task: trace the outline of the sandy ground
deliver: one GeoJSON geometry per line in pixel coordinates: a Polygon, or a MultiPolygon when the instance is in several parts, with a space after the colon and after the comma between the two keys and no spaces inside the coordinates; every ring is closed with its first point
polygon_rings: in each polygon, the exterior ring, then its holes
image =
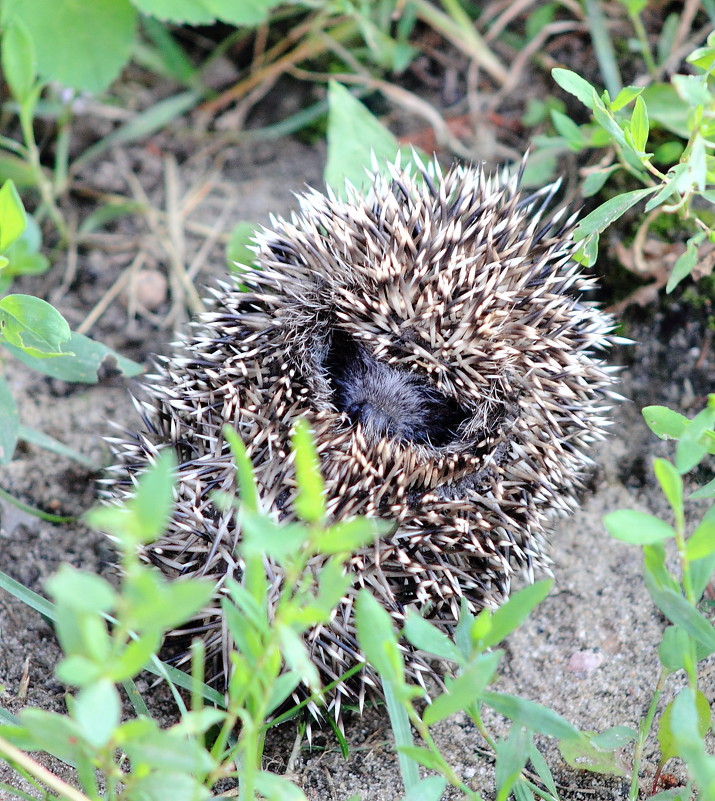
{"type": "MultiPolygon", "coordinates": [[[[552,534],[555,588],[529,621],[508,640],[498,687],[550,706],[581,728],[601,730],[616,724],[635,726],[648,708],[658,670],[657,647],[665,623],[650,601],[642,581],[639,551],[609,539],[601,522],[605,512],[629,506],[667,515],[665,505],[651,478],[650,464],[654,455],[671,455],[671,446],[655,440],[642,421],[640,407],[657,402],[694,413],[715,379],[715,366],[709,354],[701,359],[702,329],[676,308],[666,318],[649,312],[647,322],[632,319],[625,332],[640,342],[613,355],[624,366],[622,392],[629,400],[617,410],[611,438],[599,448],[598,467],[578,514],[560,524],[552,534]]],[[[191,155],[192,143],[188,141],[178,175],[181,197],[185,197],[214,171],[207,193],[190,217],[205,228],[183,230],[187,258],[194,258],[217,219],[225,220],[225,230],[239,218],[266,222],[269,212],[285,213],[295,206],[292,194],[306,183],[319,184],[324,156],[322,149],[284,140],[279,143],[223,150],[219,165],[209,153],[191,155]]],[[[107,457],[101,437],[109,432],[108,421],[131,425],[134,418],[125,380],[110,376],[96,386],[69,386],[9,364],[7,374],[19,403],[23,422],[65,441],[100,465],[107,457]]],[[[317,750],[302,749],[294,765],[294,777],[310,799],[346,799],[355,793],[367,801],[399,799],[402,792],[386,711],[370,708],[362,718],[349,719],[346,732],[352,755],[344,761],[331,734],[317,736],[317,750]]],[[[112,556],[105,539],[80,525],[52,526],[2,503],[0,510],[0,568],[37,592],[62,561],[108,575],[112,556]]],[[[0,702],[15,714],[25,705],[64,710],[64,689],[52,676],[59,652],[53,632],[40,616],[0,591],[0,702]],[[28,680],[26,692],[19,694],[24,673],[28,680]]],[[[76,327],[141,249],[147,267],[164,271],[170,260],[155,232],[135,220],[121,223],[102,248],[80,253],[70,292],[61,291],[68,265],[60,261],[48,278],[22,288],[47,295],[76,327]]],[[[93,502],[93,474],[65,459],[23,444],[14,462],[0,473],[1,486],[23,500],[58,514],[79,514],[93,502]]],[[[436,738],[456,770],[473,787],[491,798],[493,769],[479,736],[466,718],[458,716],[435,727],[436,738]]],[[[166,179],[173,157],[157,158],[166,142],[158,137],[149,147],[118,152],[96,172],[106,171],[108,188],[129,192],[128,172],[138,177],[160,209],[167,209],[166,179]]],[[[133,318],[121,302],[115,302],[89,333],[139,361],[171,340],[171,326],[157,329],[148,317],[133,318]]],[[[568,770],[553,746],[544,746],[564,799],[624,799],[626,781],[568,770]]],[[[283,770],[296,733],[290,723],[269,738],[267,756],[271,768],[283,770]]],[[[220,242],[206,251],[199,285],[225,269],[220,242]]],[[[654,741],[647,750],[642,787],[649,788],[658,758],[654,741]]],[[[0,781],[23,789],[27,786],[2,763],[0,781]]],[[[715,688],[712,668],[706,665],[704,691],[712,699],[715,688]]],[[[163,715],[165,701],[159,696],[155,707],[163,715]]],[[[54,765],[61,775],[68,775],[64,765],[54,765]]]]}

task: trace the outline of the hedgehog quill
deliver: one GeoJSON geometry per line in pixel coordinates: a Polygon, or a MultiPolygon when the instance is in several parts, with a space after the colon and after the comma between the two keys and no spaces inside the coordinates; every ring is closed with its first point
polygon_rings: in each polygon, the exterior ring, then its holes
{"type": "MultiPolygon", "coordinates": [[[[199,621],[220,682],[229,665],[217,592],[225,577],[242,577],[237,545],[241,536],[233,514],[212,505],[212,490],[235,492],[235,468],[221,427],[233,425],[246,444],[264,506],[279,520],[292,520],[295,485],[289,440],[296,421],[307,418],[317,445],[332,521],[363,514],[392,520],[394,532],[352,556],[353,585],[331,623],[306,637],[312,657],[327,682],[339,677],[360,658],[352,612],[353,596],[362,585],[375,589],[398,626],[411,606],[449,632],[455,626],[463,598],[473,611],[505,600],[512,576],[548,564],[546,538],[553,519],[574,509],[592,443],[604,435],[614,378],[601,353],[613,342],[611,317],[582,296],[595,284],[574,261],[573,218],[552,210],[556,184],[529,195],[519,188],[519,173],[488,174],[482,166],[454,166],[443,174],[437,164],[400,166],[398,162],[373,175],[371,188],[364,196],[348,186],[346,201],[311,190],[299,197],[300,210],[288,220],[275,218],[255,238],[255,266],[214,290],[211,305],[145,384],[139,405],[145,429],[113,444],[118,460],[108,479],[115,498],[133,494],[132,478],[168,446],[178,455],[177,506],[167,534],[146,549],[146,556],[169,576],[208,575],[217,581],[216,605],[199,621]]],[[[351,683],[339,684],[328,701],[337,716],[344,701],[360,701],[377,680],[368,667],[351,683]]],[[[407,649],[407,670],[418,680],[442,670],[407,649]]],[[[281,585],[280,569],[273,565],[274,590],[281,585]]]]}

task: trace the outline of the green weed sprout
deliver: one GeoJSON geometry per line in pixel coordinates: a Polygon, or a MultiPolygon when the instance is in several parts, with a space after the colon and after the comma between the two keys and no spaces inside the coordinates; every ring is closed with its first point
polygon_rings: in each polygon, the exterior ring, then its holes
{"type": "MultiPolygon", "coordinates": [[[[697,787],[701,798],[715,797],[715,758],[706,751],[704,739],[712,725],[709,704],[699,687],[698,664],[715,651],[715,627],[700,609],[704,604],[703,596],[715,570],[715,503],[708,508],[690,535],[686,534],[683,475],[694,469],[708,454],[715,454],[715,395],[709,395],[707,407],[691,420],[660,405],[643,408],[645,422],[660,438],[677,440],[674,463],[660,457],[654,461],[654,474],[673,512],[674,524],[640,511],[620,510],[604,516],[605,527],[614,538],[642,547],[645,582],[653,601],[670,622],[664,633],[658,650],[661,670],[650,707],[635,736],[635,753],[629,800],[637,800],[640,767],[645,742],[653,727],[661,697],[672,674],[684,671],[687,683],[659,715],[657,733],[662,756],[653,783],[654,792],[663,767],[670,758],[679,758],[685,763],[691,782],[675,795],[664,792],[654,797],[690,799],[697,787]],[[674,571],[668,566],[666,545],[675,545],[678,569],[674,571]]],[[[715,499],[715,484],[713,480],[691,493],[689,499],[715,499]]]]}
{"type": "MultiPolygon", "coordinates": [[[[120,371],[127,375],[137,375],[142,369],[140,365],[115,353],[105,346],[71,330],[65,319],[52,305],[37,297],[25,294],[8,294],[0,298],[0,368],[4,368],[7,356],[12,356],[37,371],[66,381],[92,383],[98,380],[98,368],[110,356],[120,371]]],[[[8,179],[0,189],[0,291],[7,287],[13,275],[46,270],[46,260],[37,250],[39,243],[36,224],[28,218],[13,182],[8,179]]],[[[86,458],[45,434],[23,425],[8,382],[0,371],[0,466],[12,461],[19,438],[72,458],[90,468],[95,467],[86,458]]],[[[17,504],[9,495],[0,489],[0,495],[17,504]]],[[[55,519],[43,513],[49,519],[55,519]]]]}
{"type": "Polygon", "coordinates": [[[552,72],[555,81],[566,91],[573,95],[591,112],[592,122],[580,125],[558,110],[551,111],[553,124],[565,145],[574,152],[595,148],[608,149],[597,168],[589,171],[581,189],[585,197],[596,195],[613,176],[625,173],[643,184],[643,188],[617,193],[581,220],[575,232],[575,238],[582,241],[580,257],[584,263],[593,264],[597,256],[599,235],[632,207],[645,200],[645,229],[662,213],[680,215],[690,233],[685,250],[675,263],[666,288],[670,293],[697,265],[701,246],[715,242],[715,229],[712,224],[712,205],[715,201],[713,159],[715,152],[715,90],[712,77],[715,66],[715,36],[714,32],[708,38],[706,45],[695,50],[686,59],[696,71],[695,75],[677,74],[667,83],[623,87],[612,99],[608,91],[600,92],[583,78],[569,70],[558,68],[552,72]]]}

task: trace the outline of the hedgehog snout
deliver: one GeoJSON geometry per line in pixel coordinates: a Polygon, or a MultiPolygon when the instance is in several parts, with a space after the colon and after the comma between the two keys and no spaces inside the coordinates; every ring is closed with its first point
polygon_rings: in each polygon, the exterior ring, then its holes
{"type": "Polygon", "coordinates": [[[436,447],[444,446],[459,438],[458,428],[471,415],[454,400],[445,396],[413,374],[377,360],[363,348],[344,336],[334,337],[325,365],[332,388],[332,401],[339,412],[345,414],[353,425],[360,425],[368,441],[373,443],[384,437],[436,447]]]}

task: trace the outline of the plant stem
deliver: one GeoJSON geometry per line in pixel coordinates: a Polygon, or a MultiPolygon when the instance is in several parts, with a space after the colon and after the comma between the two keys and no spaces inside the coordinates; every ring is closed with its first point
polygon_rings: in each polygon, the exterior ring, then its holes
{"type": "Polygon", "coordinates": [[[630,18],[641,47],[642,54],[647,70],[652,78],[657,79],[658,75],[658,68],[653,58],[645,29],[639,14],[635,13],[629,13],[630,18]]]}
{"type": "Polygon", "coordinates": [[[639,793],[639,788],[638,784],[640,767],[644,747],[652,726],[658,703],[662,694],[668,674],[666,670],[662,669],[659,675],[655,690],[646,716],[639,728],[639,738],[635,744],[632,776],[628,799],[631,801],[637,801],[639,793]]]}
{"type": "Polygon", "coordinates": [[[0,736],[0,752],[11,761],[22,767],[26,771],[62,797],[71,801],[89,801],[88,797],[65,782],[57,776],[33,760],[26,754],[6,740],[0,736]]]}

